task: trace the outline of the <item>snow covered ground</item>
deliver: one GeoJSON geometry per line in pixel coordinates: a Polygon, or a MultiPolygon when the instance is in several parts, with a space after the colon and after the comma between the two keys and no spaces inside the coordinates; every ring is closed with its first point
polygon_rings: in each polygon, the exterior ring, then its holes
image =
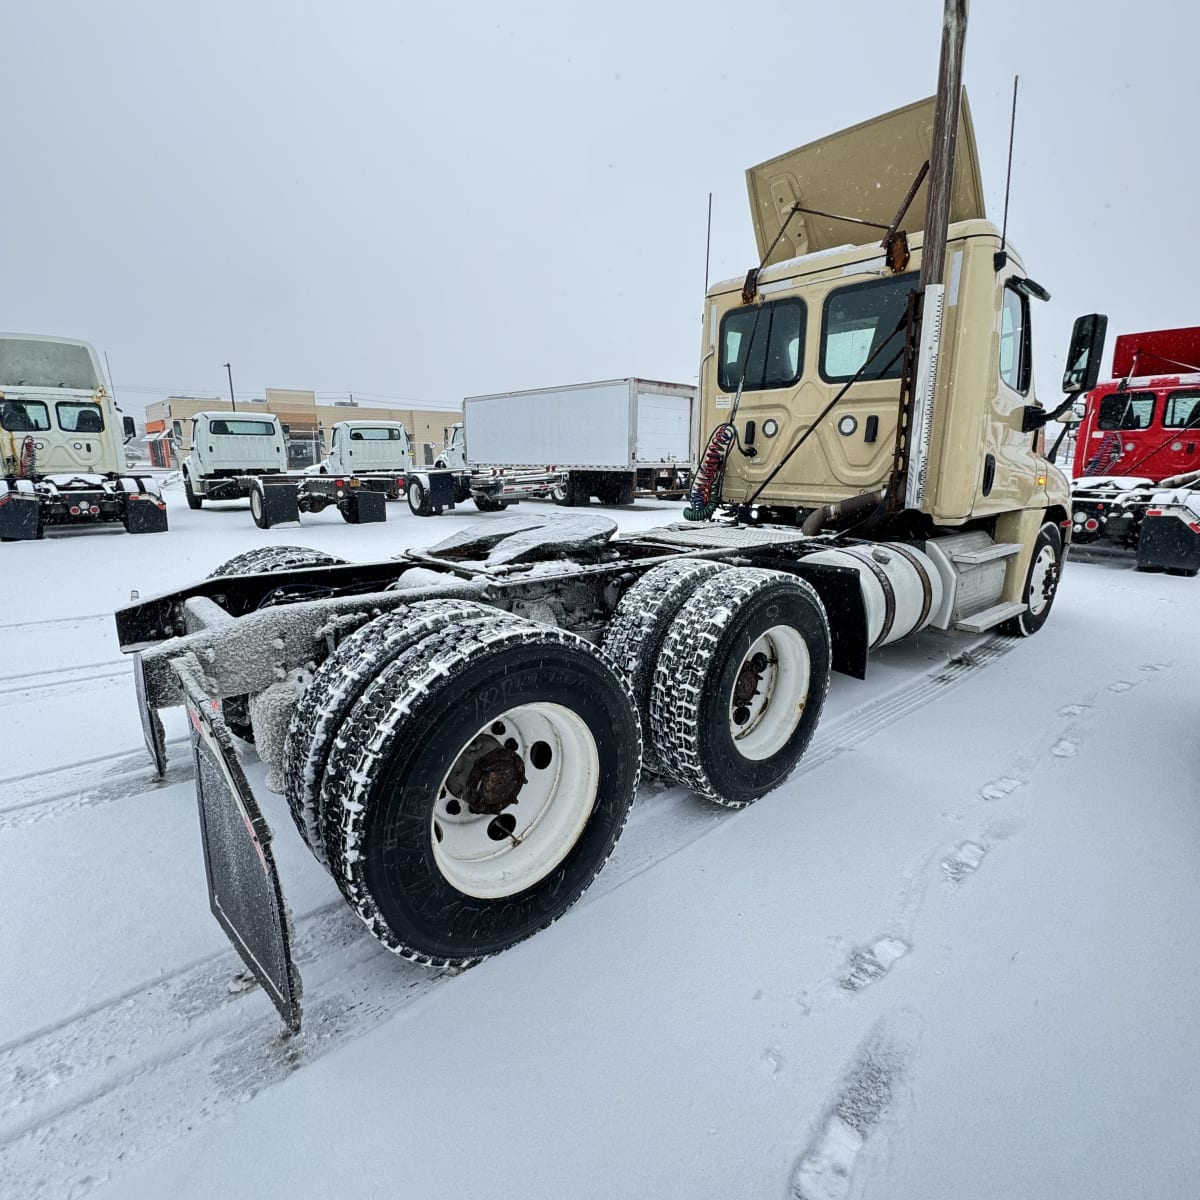
{"type": "MultiPolygon", "coordinates": [[[[1200,662],[1200,590],[1194,581],[1134,573],[1128,559],[1070,564],[1050,624],[1032,641],[923,635],[877,655],[866,683],[835,676],[823,722],[802,767],[785,786],[744,812],[719,811],[680,791],[645,784],[616,855],[578,907],[550,930],[465,974],[444,977],[395,960],[364,933],[290,826],[281,797],[265,798],[305,979],[304,1031],[288,1039],[265,995],[244,983],[236,957],[209,915],[182,720],[169,713],[170,773],[155,785],[142,749],[129,666],[117,651],[110,613],[118,604],[184,583],[254,545],[298,542],[364,561],[442,538],[477,515],[470,509],[423,522],[393,503],[386,525],[346,526],[333,511],[275,531],[257,531],[242,504],[189,511],[172,492],[169,535],[132,538],[116,531],[4,546],[0,697],[0,1197],[389,1197],[718,1197],[873,1198],[1194,1197],[1200,1189],[1200,949],[1200,662]]],[[[673,520],[679,506],[641,504],[615,515],[626,530],[673,520]]]]}

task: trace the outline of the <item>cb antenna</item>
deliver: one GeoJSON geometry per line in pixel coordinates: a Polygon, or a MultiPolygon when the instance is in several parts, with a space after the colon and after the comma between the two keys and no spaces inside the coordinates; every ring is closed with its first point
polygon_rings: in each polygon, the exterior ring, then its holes
{"type": "Polygon", "coordinates": [[[1012,162],[1015,128],[1015,120],[1019,75],[1014,75],[1013,94],[1012,99],[1010,125],[1010,133],[1006,179],[1003,222],[1002,229],[1001,248],[994,257],[994,269],[998,272],[1007,264],[1006,241],[1006,234],[1011,180],[1012,162]]]}
{"type": "Polygon", "coordinates": [[[104,355],[105,365],[108,377],[110,391],[113,397],[114,403],[119,404],[108,356],[106,349],[104,355]]]}
{"type": "Polygon", "coordinates": [[[712,192],[708,192],[708,206],[706,236],[705,274],[704,285],[704,295],[707,295],[709,279],[711,239],[712,201],[712,192]]]}

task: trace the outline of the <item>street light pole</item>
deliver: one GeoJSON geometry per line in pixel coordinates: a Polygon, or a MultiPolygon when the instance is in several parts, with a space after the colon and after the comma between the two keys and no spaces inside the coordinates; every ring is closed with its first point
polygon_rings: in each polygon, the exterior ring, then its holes
{"type": "Polygon", "coordinates": [[[227,362],[223,364],[227,372],[228,377],[232,411],[236,412],[236,403],[234,395],[231,368],[231,364],[227,362]]]}

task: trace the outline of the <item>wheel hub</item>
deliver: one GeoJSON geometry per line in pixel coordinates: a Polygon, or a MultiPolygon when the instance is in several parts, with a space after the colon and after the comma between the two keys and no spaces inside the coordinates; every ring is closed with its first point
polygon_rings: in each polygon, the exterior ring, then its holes
{"type": "Polygon", "coordinates": [[[763,653],[759,652],[749,657],[742,665],[735,683],[733,694],[733,702],[736,707],[741,707],[749,704],[761,686],[763,675],[768,665],[768,659],[763,653]]]}
{"type": "Polygon", "coordinates": [[[470,813],[495,815],[516,802],[520,792],[526,781],[525,764],[520,754],[506,747],[497,747],[476,759],[467,776],[462,796],[470,813]]]}

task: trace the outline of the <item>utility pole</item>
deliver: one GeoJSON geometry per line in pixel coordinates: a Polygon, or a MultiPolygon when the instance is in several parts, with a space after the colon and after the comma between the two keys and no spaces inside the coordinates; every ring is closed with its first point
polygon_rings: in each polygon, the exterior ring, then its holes
{"type": "Polygon", "coordinates": [[[227,362],[223,364],[227,372],[229,383],[229,387],[232,411],[236,412],[236,402],[234,392],[231,369],[231,364],[227,362]]]}

